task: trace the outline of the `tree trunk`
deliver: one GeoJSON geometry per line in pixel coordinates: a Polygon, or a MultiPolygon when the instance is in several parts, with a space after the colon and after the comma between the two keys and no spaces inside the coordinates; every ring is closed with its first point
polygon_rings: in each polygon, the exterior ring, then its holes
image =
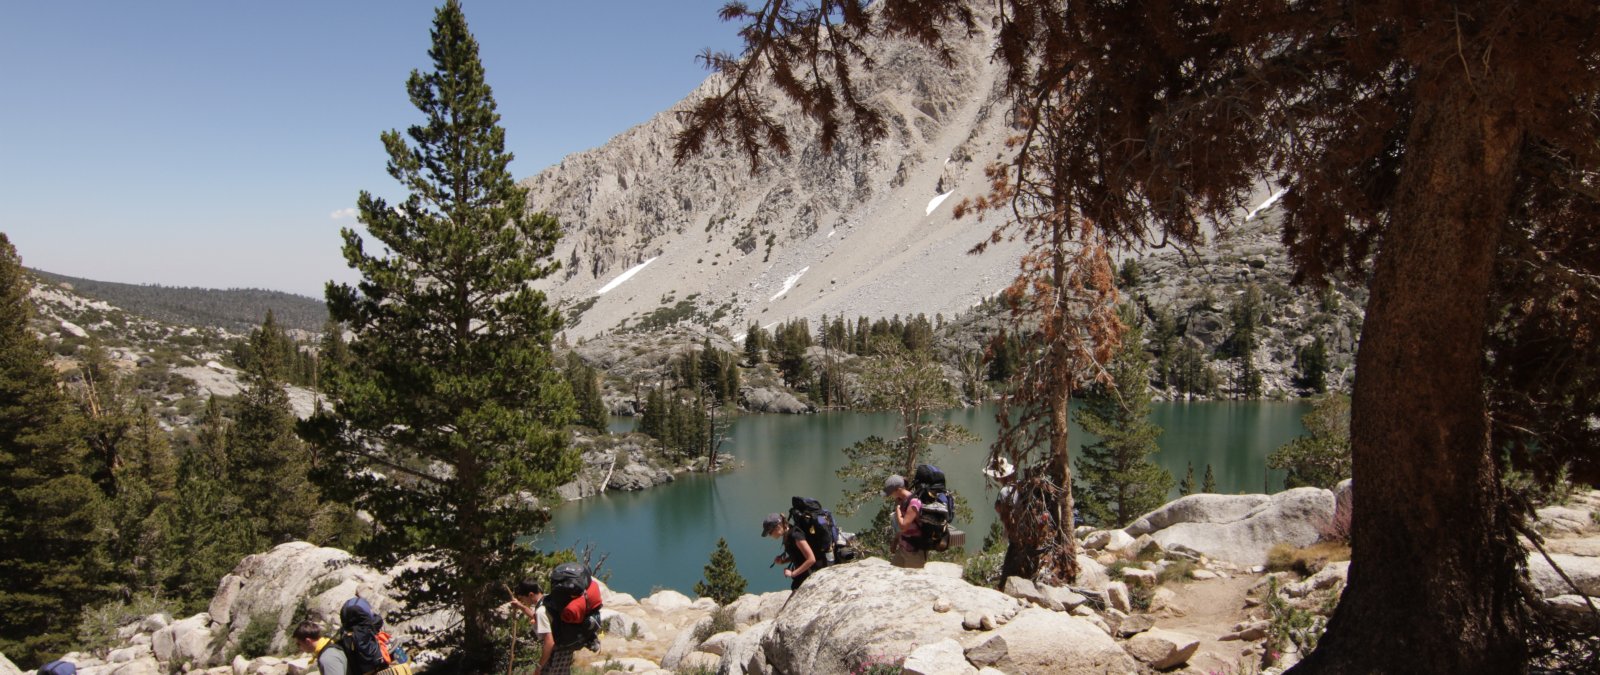
{"type": "Polygon", "coordinates": [[[1483,376],[1484,338],[1494,258],[1514,190],[1514,167],[1523,133],[1503,91],[1474,89],[1505,85],[1469,79],[1453,58],[1418,74],[1417,100],[1392,219],[1382,236],[1357,358],[1351,422],[1354,484],[1353,553],[1349,584],[1318,649],[1293,670],[1297,673],[1517,673],[1525,671],[1521,614],[1513,584],[1519,551],[1508,534],[1508,520],[1490,444],[1483,376]]]}

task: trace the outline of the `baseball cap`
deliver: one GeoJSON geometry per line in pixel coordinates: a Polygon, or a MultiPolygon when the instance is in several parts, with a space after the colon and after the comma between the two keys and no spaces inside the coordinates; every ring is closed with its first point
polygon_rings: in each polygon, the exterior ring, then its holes
{"type": "Polygon", "coordinates": [[[762,529],[762,537],[768,536],[783,523],[783,516],[778,513],[771,513],[764,518],[762,529]]]}

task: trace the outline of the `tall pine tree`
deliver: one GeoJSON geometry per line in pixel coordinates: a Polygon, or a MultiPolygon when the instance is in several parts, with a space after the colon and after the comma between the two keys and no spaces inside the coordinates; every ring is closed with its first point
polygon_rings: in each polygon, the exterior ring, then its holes
{"type": "Polygon", "coordinates": [[[578,459],[567,445],[564,428],[573,418],[573,397],[551,353],[550,342],[562,319],[531,284],[559,268],[550,257],[561,230],[553,216],[526,213],[527,191],[514,183],[494,100],[459,2],[452,0],[438,10],[432,32],[432,72],[412,72],[406,87],[411,100],[426,118],[423,124],[383,134],[389,173],[411,193],[397,206],[363,191],[359,199],[360,222],[385,251],[369,254],[360,233],[344,230],[344,257],[363,277],[357,286],[330,284],[326,293],[331,316],[351,329],[351,365],[330,377],[327,388],[335,407],[307,423],[304,434],[324,453],[317,476],[329,495],[375,515],[381,526],[358,550],[369,561],[385,567],[413,554],[432,564],[408,569],[392,582],[410,617],[444,610],[459,613],[462,622],[431,641],[456,647],[462,669],[483,672],[491,660],[492,609],[505,600],[499,584],[536,564],[536,554],[516,539],[538,531],[549,518],[518,493],[548,498],[577,472],[578,459]]]}
{"type": "Polygon", "coordinates": [[[36,667],[65,651],[72,642],[72,629],[82,608],[105,598],[101,583],[106,565],[100,547],[104,532],[105,506],[99,487],[88,477],[88,452],[75,428],[70,404],[61,394],[47,354],[29,325],[32,310],[28,300],[30,286],[10,240],[0,232],[0,618],[0,650],[23,668],[36,667]]]}
{"type": "Polygon", "coordinates": [[[1149,391],[1150,369],[1135,311],[1129,304],[1119,308],[1120,320],[1128,327],[1119,350],[1108,369],[1112,379],[1111,383],[1097,383],[1084,394],[1083,405],[1077,412],[1077,420],[1084,430],[1099,437],[1097,442],[1084,446],[1076,462],[1077,471],[1075,492],[1080,510],[1090,522],[1103,527],[1124,527],[1139,516],[1163,504],[1173,486],[1173,478],[1168,471],[1151,461],[1150,456],[1161,450],[1155,441],[1163,430],[1150,421],[1151,395],[1149,391]]]}

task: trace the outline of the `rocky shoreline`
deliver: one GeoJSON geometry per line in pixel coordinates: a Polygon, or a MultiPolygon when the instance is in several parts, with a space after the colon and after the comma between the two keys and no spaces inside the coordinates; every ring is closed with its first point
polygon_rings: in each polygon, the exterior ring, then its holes
{"type": "MultiPolygon", "coordinates": [[[[1349,504],[1349,482],[1334,491],[1306,487],[1272,495],[1192,495],[1164,505],[1123,530],[1080,529],[1082,574],[1071,587],[1056,587],[1011,577],[1000,590],[968,584],[959,565],[935,562],[920,570],[899,569],[875,558],[820,570],[798,591],[746,595],[724,608],[665,589],[642,599],[605,589],[603,617],[609,628],[598,654],[583,651],[578,659],[602,673],[683,673],[756,674],[843,673],[870,664],[898,664],[904,674],[944,674],[1180,672],[1197,674],[1263,667],[1274,673],[1296,660],[1292,647],[1272,643],[1274,622],[1283,611],[1317,615],[1333,605],[1348,573],[1348,563],[1312,560],[1308,569],[1273,571],[1265,567],[1271,547],[1314,544],[1334,516],[1349,504]]],[[[406,566],[383,572],[365,568],[344,552],[296,541],[247,558],[222,582],[207,612],[181,619],[159,614],[132,621],[118,628],[116,646],[102,652],[67,654],[84,675],[303,675],[310,666],[307,658],[281,656],[289,647],[285,633],[298,615],[329,622],[345,599],[358,594],[382,612],[396,608],[387,583],[406,566]],[[249,659],[235,654],[252,622],[272,622],[271,656],[249,659]]],[[[1541,509],[1535,527],[1546,537],[1545,546],[1577,587],[1570,587],[1538,552],[1530,555],[1530,580],[1556,611],[1585,612],[1600,585],[1600,490],[1577,494],[1567,505],[1541,509]]],[[[389,627],[401,635],[453,622],[441,613],[389,627]]],[[[0,675],[26,675],[9,662],[0,658],[0,675]]]]}

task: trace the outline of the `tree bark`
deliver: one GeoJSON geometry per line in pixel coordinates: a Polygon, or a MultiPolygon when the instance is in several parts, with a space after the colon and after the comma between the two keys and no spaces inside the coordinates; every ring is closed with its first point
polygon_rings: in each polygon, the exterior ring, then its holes
{"type": "Polygon", "coordinates": [[[1294,669],[1294,673],[1517,673],[1526,671],[1520,609],[1513,584],[1519,552],[1511,536],[1491,447],[1483,378],[1484,342],[1494,258],[1514,193],[1514,171],[1523,131],[1511,110],[1508,88],[1473,78],[1454,60],[1417,74],[1417,100],[1395,205],[1378,253],[1360,345],[1352,400],[1353,554],[1348,586],[1318,649],[1294,669]]]}

